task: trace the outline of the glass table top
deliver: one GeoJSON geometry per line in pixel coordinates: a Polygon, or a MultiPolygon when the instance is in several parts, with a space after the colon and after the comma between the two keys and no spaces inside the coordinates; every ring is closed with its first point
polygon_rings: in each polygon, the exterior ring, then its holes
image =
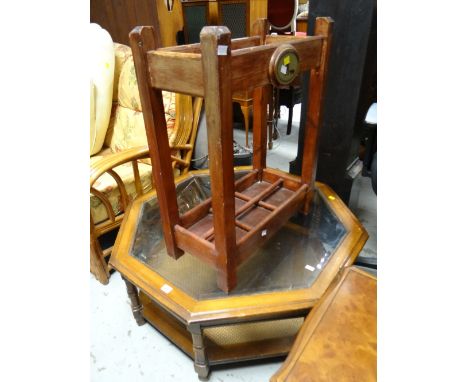
{"type": "MultiPolygon", "coordinates": [[[[311,213],[306,217],[300,214],[291,218],[289,222],[278,231],[274,237],[246,261],[239,266],[237,272],[237,287],[228,294],[234,296],[308,288],[312,285],[347,233],[346,229],[325,202],[321,193],[316,191],[311,213]]],[[[141,209],[133,244],[130,252],[132,256],[193,298],[199,300],[226,297],[226,293],[219,289],[216,282],[216,271],[210,265],[187,253],[176,260],[167,255],[163,234],[157,197],[146,200],[141,209]]],[[[210,196],[210,180],[208,175],[193,175],[178,184],[176,188],[180,213],[184,213],[210,196]]],[[[248,171],[237,171],[236,178],[243,176],[248,171]]]]}

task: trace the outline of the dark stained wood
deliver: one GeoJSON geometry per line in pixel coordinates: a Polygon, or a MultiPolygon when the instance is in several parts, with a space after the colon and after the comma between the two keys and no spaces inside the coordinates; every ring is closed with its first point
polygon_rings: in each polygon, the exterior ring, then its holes
{"type": "Polygon", "coordinates": [[[330,289],[325,296],[321,298],[317,307],[312,310],[301,329],[288,357],[282,367],[269,381],[273,382],[304,382],[308,381],[323,382],[328,381],[345,382],[352,381],[373,382],[377,381],[377,282],[376,278],[356,268],[352,267],[345,270],[337,285],[330,289]]]}
{"type": "Polygon", "coordinates": [[[249,209],[253,207],[260,201],[263,199],[268,197],[277,190],[278,187],[281,187],[283,181],[282,179],[278,179],[277,181],[273,183],[268,185],[262,192],[252,197],[247,203],[243,204],[241,208],[237,209],[235,215],[238,216],[245,212],[249,209]]]}
{"type": "MultiPolygon", "coordinates": [[[[210,211],[211,207],[211,203],[212,199],[208,198],[197,206],[186,212],[180,217],[181,225],[184,227],[189,227],[193,225],[210,211]]],[[[241,191],[247,188],[253,184],[257,180],[258,176],[258,171],[252,171],[247,174],[235,182],[235,190],[241,191]]]]}
{"type": "Polygon", "coordinates": [[[269,97],[269,85],[265,86],[254,89],[253,96],[254,123],[253,130],[253,168],[259,171],[261,176],[263,170],[266,166],[267,124],[267,108],[269,97]]]}
{"type": "Polygon", "coordinates": [[[158,50],[148,54],[149,71],[156,74],[151,77],[151,85],[156,88],[167,90],[180,93],[194,95],[204,97],[205,93],[203,80],[203,76],[201,54],[185,52],[181,53],[177,53],[167,50],[158,50]]]}
{"type": "Polygon", "coordinates": [[[265,19],[259,19],[254,22],[251,35],[260,37],[260,41],[259,45],[264,45],[266,41],[266,37],[268,33],[269,28],[269,24],[268,20],[264,18],[265,19]]]}
{"type": "Polygon", "coordinates": [[[161,218],[163,223],[163,230],[168,254],[176,259],[184,253],[177,247],[174,235],[174,226],[179,223],[178,208],[175,189],[173,172],[170,159],[171,152],[169,146],[162,94],[161,90],[151,88],[149,77],[146,52],[157,49],[161,44],[157,34],[152,27],[137,27],[130,33],[130,43],[134,60],[148,143],[153,170],[153,179],[158,191],[158,196],[160,203],[161,218]]]}
{"type": "Polygon", "coordinates": [[[189,227],[194,224],[209,212],[211,208],[211,198],[208,198],[199,204],[195,207],[186,212],[180,217],[181,225],[185,227],[189,227]]]}
{"type": "MultiPolygon", "coordinates": [[[[261,200],[258,203],[258,205],[269,210],[273,211],[276,207],[272,205],[261,200]]],[[[237,192],[235,194],[236,198],[242,199],[246,201],[252,200],[250,199],[252,198],[244,194],[237,192]]]]}
{"type": "Polygon", "coordinates": [[[217,259],[218,287],[227,292],[236,285],[236,266],[235,262],[236,250],[234,188],[233,151],[232,107],[231,72],[231,49],[230,44],[231,36],[229,30],[225,27],[204,27],[200,35],[202,56],[204,85],[206,94],[205,105],[207,118],[209,163],[210,167],[212,200],[214,215],[213,224],[217,259]],[[218,49],[226,48],[225,55],[218,55],[218,49]]]}
{"type": "Polygon", "coordinates": [[[304,16],[296,18],[296,26],[297,32],[300,32],[307,33],[307,29],[308,17],[305,17],[304,16]]]}
{"type": "MultiPolygon", "coordinates": [[[[249,199],[246,203],[242,203],[240,207],[235,209],[235,215],[236,217],[244,213],[248,210],[252,208],[262,199],[266,198],[276,191],[277,187],[281,186],[282,182],[282,179],[278,179],[277,181],[267,187],[260,193],[249,199]]],[[[210,229],[201,236],[207,238],[211,236],[214,232],[213,228],[210,229]]]]}
{"type": "Polygon", "coordinates": [[[217,260],[215,246],[210,242],[193,233],[189,230],[179,225],[175,225],[175,233],[177,241],[179,247],[185,250],[190,251],[190,254],[196,256],[202,260],[213,266],[217,266],[217,260]]]}
{"type": "MultiPolygon", "coordinates": [[[[310,111],[315,113],[310,123],[319,122],[322,89],[326,71],[328,40],[332,22],[328,17],[317,20],[317,36],[288,39],[286,46],[283,39],[268,38],[269,45],[258,45],[242,48],[240,43],[232,44],[229,30],[225,27],[204,27],[200,35],[201,41],[199,47],[194,45],[170,49],[158,49],[159,43],[154,41],[151,27],[132,32],[132,48],[138,59],[136,63],[140,89],[146,126],[153,160],[153,171],[160,204],[165,238],[169,253],[176,257],[175,249],[184,250],[216,267],[218,287],[227,293],[236,286],[237,266],[254,254],[256,248],[270,239],[305,202],[309,200],[313,193],[314,146],[308,152],[304,162],[309,167],[302,179],[278,170],[266,168],[267,110],[271,85],[276,72],[269,69],[290,50],[297,51],[299,70],[310,70],[317,74],[318,80],[314,79],[314,89],[319,96],[312,99],[310,111]],[[207,120],[208,146],[212,197],[179,217],[172,174],[166,171],[170,156],[166,130],[160,131],[165,125],[162,100],[159,88],[204,96],[207,120]],[[233,153],[232,111],[233,93],[237,85],[242,92],[253,88],[254,120],[254,145],[253,172],[234,184],[233,153]],[[241,48],[233,50],[233,44],[241,48]]],[[[267,22],[263,20],[255,24],[258,40],[241,40],[247,44],[266,41],[267,22]]],[[[308,134],[307,144],[313,146],[318,135],[308,134]]]]}
{"type": "Polygon", "coordinates": [[[239,265],[248,258],[254,249],[269,240],[282,226],[289,218],[297,212],[297,208],[303,201],[307,190],[307,186],[303,185],[288,199],[284,200],[282,204],[257,224],[257,226],[246,234],[238,243],[238,257],[237,261],[239,265]]]}
{"type": "Polygon", "coordinates": [[[279,169],[266,168],[263,172],[263,180],[269,182],[273,182],[280,178],[283,179],[283,184],[289,189],[293,190],[297,190],[301,185],[301,179],[297,176],[285,173],[279,169]]]}
{"type": "Polygon", "coordinates": [[[254,169],[254,170],[241,178],[235,182],[235,189],[239,191],[242,191],[251,186],[255,181],[259,179],[259,173],[258,171],[254,169]]]}
{"type": "MultiPolygon", "coordinates": [[[[153,87],[159,88],[196,96],[206,97],[202,71],[201,54],[194,52],[193,45],[189,45],[150,52],[147,56],[151,71],[158,74],[151,77],[153,87]]],[[[285,41],[280,38],[275,42],[275,38],[270,38],[268,45],[253,46],[239,49],[232,49],[231,66],[232,88],[233,92],[245,91],[270,84],[269,65],[271,57],[276,50],[285,41]]],[[[305,71],[320,64],[323,36],[306,36],[287,40],[298,52],[301,71],[305,71]]]]}
{"type": "MultiPolygon", "coordinates": [[[[310,72],[309,89],[308,108],[305,125],[305,129],[304,144],[306,149],[304,150],[302,164],[302,182],[312,186],[315,180],[317,163],[318,145],[318,136],[321,124],[322,109],[328,62],[329,53],[331,44],[333,21],[329,18],[317,18],[315,26],[314,35],[320,35],[325,37],[322,46],[321,62],[319,67],[312,68],[310,72]]],[[[304,211],[307,212],[313,196],[311,192],[304,206],[304,211]]]]}
{"type": "MultiPolygon", "coordinates": [[[[256,35],[255,36],[239,38],[231,41],[231,46],[232,50],[235,50],[250,47],[261,45],[261,37],[256,35]]],[[[167,51],[173,52],[190,53],[201,53],[201,47],[200,43],[193,43],[195,44],[190,44],[175,46],[167,47],[159,49],[158,52],[167,51]]]]}
{"type": "Polygon", "coordinates": [[[98,24],[109,32],[114,42],[129,45],[129,33],[135,26],[144,25],[158,27],[158,15],[156,1],[152,0],[90,0],[90,21],[98,24]]]}
{"type": "MultiPolygon", "coordinates": [[[[271,57],[278,47],[286,42],[281,39],[274,43],[274,39],[270,39],[270,44],[254,48],[246,48],[233,51],[232,58],[232,87],[234,91],[244,89],[248,89],[271,84],[268,70],[271,57]]],[[[312,36],[305,37],[297,37],[293,40],[288,40],[287,43],[292,45],[297,50],[300,64],[300,71],[304,71],[316,66],[320,63],[322,42],[324,37],[312,36]]]]}

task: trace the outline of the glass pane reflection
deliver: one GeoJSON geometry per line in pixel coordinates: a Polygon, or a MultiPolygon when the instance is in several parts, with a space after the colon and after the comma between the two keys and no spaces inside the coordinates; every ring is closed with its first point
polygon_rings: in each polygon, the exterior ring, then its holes
{"type": "MultiPolygon", "coordinates": [[[[317,192],[315,198],[311,214],[306,217],[299,215],[294,217],[264,246],[238,268],[238,284],[229,295],[239,295],[305,288],[310,287],[346,235],[346,230],[317,192]]],[[[131,254],[140,261],[186,293],[198,300],[224,297],[225,293],[217,288],[215,270],[197,258],[187,253],[176,261],[167,255],[163,236],[159,210],[156,196],[144,204],[141,211],[131,254]]],[[[177,189],[179,209],[181,214],[210,196],[209,175],[196,175],[189,178],[178,184],[177,189]]],[[[245,171],[236,173],[236,178],[245,175],[245,171]]]]}

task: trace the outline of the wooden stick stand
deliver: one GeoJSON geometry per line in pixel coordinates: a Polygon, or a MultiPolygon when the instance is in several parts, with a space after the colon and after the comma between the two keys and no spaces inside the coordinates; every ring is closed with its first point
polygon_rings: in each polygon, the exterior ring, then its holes
{"type": "Polygon", "coordinates": [[[152,27],[138,27],[129,33],[134,59],[153,169],[153,176],[157,191],[168,254],[175,258],[186,252],[198,257],[217,269],[219,288],[227,292],[236,286],[236,268],[267,241],[300,209],[307,214],[312,197],[316,168],[317,142],[332,23],[331,18],[317,18],[315,36],[300,37],[288,36],[266,36],[267,20],[257,20],[253,37],[231,40],[229,29],[221,26],[204,27],[201,32],[201,43],[162,49],[152,27]],[[173,176],[161,93],[161,89],[204,97],[206,109],[212,197],[184,214],[179,216],[173,176]],[[302,174],[301,178],[266,167],[267,128],[266,123],[268,98],[272,82],[280,81],[281,75],[295,75],[306,70],[310,71],[309,97],[302,174]],[[253,171],[234,183],[233,150],[232,101],[234,92],[253,89],[254,120],[253,171]],[[291,65],[295,58],[296,67],[291,65]]]}

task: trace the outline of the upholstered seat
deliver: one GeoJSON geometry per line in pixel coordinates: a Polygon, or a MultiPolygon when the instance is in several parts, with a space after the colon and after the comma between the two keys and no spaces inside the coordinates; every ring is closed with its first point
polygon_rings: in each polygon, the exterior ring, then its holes
{"type": "MultiPolygon", "coordinates": [[[[100,236],[119,227],[126,208],[135,197],[143,194],[152,189],[152,169],[149,157],[147,138],[131,49],[125,45],[113,43],[115,56],[112,107],[104,142],[100,148],[95,146],[92,139],[91,143],[92,151],[97,153],[90,157],[90,204],[91,226],[91,271],[101,283],[108,283],[109,271],[105,259],[110,253],[111,247],[106,250],[102,249],[98,240],[100,236]]],[[[203,99],[163,91],[163,102],[169,143],[172,150],[172,165],[175,177],[189,169],[203,99]]],[[[93,83],[91,88],[93,93],[93,83]]]]}
{"type": "MultiPolygon", "coordinates": [[[[95,165],[104,157],[136,147],[147,145],[146,134],[134,66],[130,47],[114,42],[115,62],[115,68],[113,94],[113,103],[111,115],[105,141],[101,150],[90,158],[91,168],[95,165]]],[[[105,194],[109,201],[115,214],[118,215],[123,212],[123,208],[117,183],[110,174],[105,173],[92,185],[97,191],[105,194]]],[[[170,143],[176,139],[175,118],[175,93],[163,92],[169,139],[170,143]]],[[[132,200],[136,195],[132,163],[123,164],[113,169],[121,178],[128,194],[132,200]]],[[[94,224],[98,224],[109,218],[106,208],[102,200],[91,193],[90,200],[91,213],[94,224]]],[[[139,163],[140,176],[143,184],[143,192],[151,190],[151,168],[149,159],[141,159],[139,163]]],[[[174,168],[174,176],[180,173],[179,168],[174,168]]],[[[172,154],[181,157],[176,149],[172,154]]]]}

